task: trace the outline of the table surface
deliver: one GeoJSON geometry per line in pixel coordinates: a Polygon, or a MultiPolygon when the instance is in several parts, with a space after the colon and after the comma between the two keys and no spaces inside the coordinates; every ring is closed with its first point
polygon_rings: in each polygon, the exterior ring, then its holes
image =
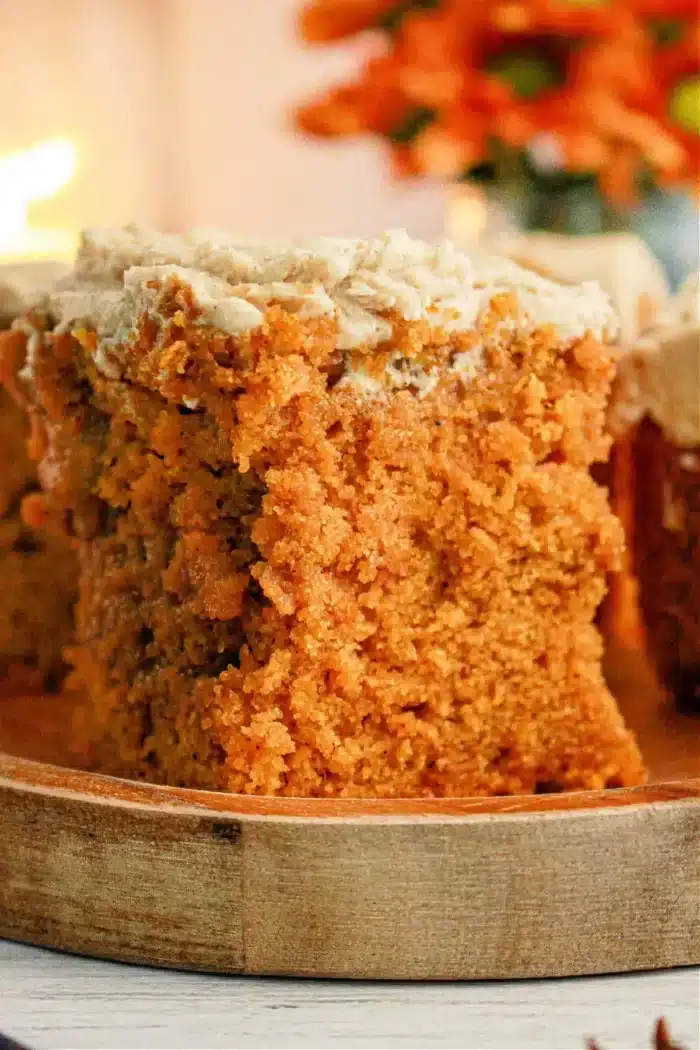
{"type": "Polygon", "coordinates": [[[415,1048],[450,1047],[470,1050],[584,1050],[586,1038],[594,1035],[605,1050],[647,1050],[655,1018],[665,1014],[674,1037],[686,1050],[700,1050],[700,968],[614,977],[546,981],[407,984],[211,976],[163,971],[78,958],[0,941],[0,1030],[34,1050],[227,1050],[240,1047],[281,1048],[415,1048]]]}

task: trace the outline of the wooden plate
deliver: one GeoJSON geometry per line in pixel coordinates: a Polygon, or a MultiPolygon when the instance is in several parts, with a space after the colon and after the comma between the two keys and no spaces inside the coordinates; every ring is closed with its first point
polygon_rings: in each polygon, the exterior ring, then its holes
{"type": "Polygon", "coordinates": [[[347,801],[258,798],[149,786],[67,769],[66,701],[53,698],[0,699],[0,936],[112,959],[234,973],[421,979],[523,978],[637,970],[700,963],[700,720],[682,719],[664,706],[639,658],[619,655],[610,671],[629,721],[638,732],[652,772],[652,782],[644,788],[516,798],[431,800],[347,801]]]}

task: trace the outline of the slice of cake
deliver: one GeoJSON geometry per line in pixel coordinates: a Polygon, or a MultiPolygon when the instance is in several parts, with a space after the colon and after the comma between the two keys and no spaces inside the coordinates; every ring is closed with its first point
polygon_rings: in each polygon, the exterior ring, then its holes
{"type": "Polygon", "coordinates": [[[34,322],[30,353],[18,380],[44,451],[40,472],[48,503],[80,548],[80,580],[73,682],[91,698],[84,731],[94,764],[128,776],[241,792],[310,796],[437,796],[533,792],[639,784],[644,764],[601,675],[601,640],[592,623],[608,570],[618,564],[623,533],[588,468],[609,451],[603,423],[614,366],[605,340],[614,319],[597,285],[565,289],[502,260],[474,268],[448,244],[429,246],[396,232],[372,239],[236,244],[225,239],[160,237],[129,229],[85,235],[73,275],[34,322]]]}
{"type": "MultiPolygon", "coordinates": [[[[607,233],[578,236],[544,232],[521,231],[500,234],[490,240],[490,249],[506,255],[522,265],[564,283],[577,284],[587,280],[596,280],[608,296],[620,322],[617,341],[624,352],[667,313],[671,301],[670,289],[662,265],[643,240],[630,232],[607,233]]],[[[639,646],[641,630],[638,608],[637,583],[631,564],[630,551],[625,551],[620,569],[610,575],[607,598],[599,610],[598,619],[604,636],[610,645],[634,648],[639,646]]],[[[598,483],[610,488],[613,476],[626,472],[625,463],[616,464],[617,458],[628,456],[628,447],[623,444],[614,446],[608,462],[593,464],[593,476],[598,483]]]]}
{"type": "MultiPolygon", "coordinates": [[[[62,648],[70,639],[76,572],[73,555],[63,537],[47,534],[27,524],[20,515],[23,498],[37,490],[36,465],[31,462],[27,453],[28,423],[26,415],[0,387],[0,689],[27,689],[43,686],[54,687],[60,682],[64,668],[62,648]]],[[[60,264],[29,264],[0,268],[0,328],[5,329],[65,270],[60,264]]],[[[8,334],[0,337],[5,344],[5,355],[14,349],[23,354],[23,339],[20,335],[8,334]]]]}
{"type": "Polygon", "coordinates": [[[664,683],[682,705],[700,711],[700,289],[697,275],[689,279],[661,325],[645,336],[621,363],[613,413],[614,422],[619,436],[614,487],[616,501],[628,532],[633,564],[639,585],[639,601],[649,651],[664,683]]]}

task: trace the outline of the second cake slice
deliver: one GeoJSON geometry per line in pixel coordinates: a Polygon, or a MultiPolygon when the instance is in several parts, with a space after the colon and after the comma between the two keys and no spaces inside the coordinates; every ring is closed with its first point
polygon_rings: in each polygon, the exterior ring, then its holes
{"type": "Polygon", "coordinates": [[[478,270],[448,245],[428,246],[397,233],[365,241],[252,244],[160,237],[128,229],[85,236],[74,274],[38,320],[17,382],[45,444],[41,474],[50,508],[62,518],[81,551],[74,680],[90,697],[85,739],[99,767],[130,776],[244,792],[317,796],[469,795],[619,786],[644,780],[642,760],[600,673],[601,642],[592,620],[623,545],[620,526],[588,469],[608,451],[602,427],[614,363],[604,341],[613,320],[598,287],[564,288],[501,261],[478,270]]]}

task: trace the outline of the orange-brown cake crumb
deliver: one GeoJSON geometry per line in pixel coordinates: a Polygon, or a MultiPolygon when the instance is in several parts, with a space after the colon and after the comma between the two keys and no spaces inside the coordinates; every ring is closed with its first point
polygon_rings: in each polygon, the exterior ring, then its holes
{"type": "MultiPolygon", "coordinates": [[[[21,511],[23,499],[38,489],[36,470],[27,453],[29,430],[26,415],[12,400],[7,392],[0,389],[0,690],[24,691],[57,686],[65,670],[61,648],[70,640],[72,621],[71,605],[75,595],[76,571],[73,556],[63,537],[47,534],[24,520],[21,511]]],[[[0,268],[0,328],[8,328],[14,319],[44,287],[59,276],[61,268],[53,264],[26,265],[0,268]]],[[[2,335],[7,369],[16,364],[15,351],[21,352],[22,338],[16,333],[2,335]]]]}
{"type": "Polygon", "coordinates": [[[242,246],[150,238],[128,230],[86,238],[72,287],[54,299],[22,379],[44,449],[40,472],[51,513],[61,518],[80,548],[80,582],[73,680],[91,698],[81,731],[99,768],[146,779],[253,793],[318,796],[434,796],[528,792],[637,784],[644,778],[642,761],[600,673],[601,641],[592,623],[608,570],[618,564],[622,533],[588,467],[607,453],[603,416],[614,365],[602,339],[609,318],[594,289],[565,289],[506,265],[480,274],[447,245],[432,249],[395,234],[369,242],[321,241],[308,246],[242,246]]]}

